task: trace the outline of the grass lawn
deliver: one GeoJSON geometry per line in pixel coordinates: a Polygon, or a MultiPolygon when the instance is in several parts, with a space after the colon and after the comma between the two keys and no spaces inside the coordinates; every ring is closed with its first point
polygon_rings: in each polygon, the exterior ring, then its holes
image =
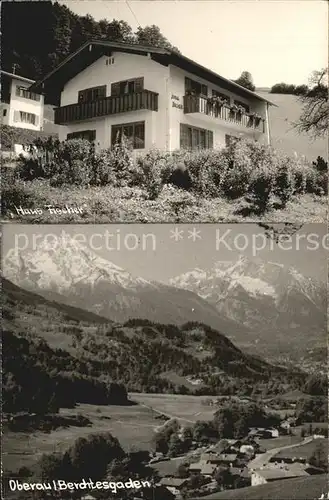
{"type": "Polygon", "coordinates": [[[31,223],[108,223],[115,222],[130,223],[134,222],[144,223],[179,222],[183,223],[204,222],[288,222],[293,223],[322,222],[326,221],[327,207],[327,198],[308,194],[296,197],[288,203],[285,209],[271,209],[264,214],[258,215],[248,212],[248,205],[244,198],[232,201],[221,198],[217,198],[208,200],[188,194],[185,201],[181,202],[182,194],[177,189],[174,194],[163,191],[156,200],[148,200],[146,192],[140,189],[106,187],[78,188],[80,187],[60,188],[50,187],[48,181],[36,180],[31,182],[21,183],[22,189],[18,197],[14,196],[3,189],[3,198],[7,207],[3,214],[3,220],[31,223]],[[51,205],[55,207],[64,209],[66,205],[81,208],[81,213],[73,214],[51,214],[45,205],[51,205]],[[27,208],[34,209],[38,208],[42,210],[41,214],[19,215],[14,207],[18,205],[27,208]]]}
{"type": "Polygon", "coordinates": [[[2,451],[3,461],[3,469],[15,471],[24,466],[29,468],[36,463],[43,453],[51,453],[64,451],[73,444],[76,439],[93,433],[111,432],[118,439],[121,445],[126,451],[133,446],[137,449],[152,450],[152,441],[156,428],[160,422],[155,418],[157,414],[150,409],[139,405],[129,406],[100,406],[84,404],[80,404],[74,409],[62,409],[59,414],[66,415],[81,414],[90,419],[93,425],[88,427],[77,427],[59,428],[48,433],[37,431],[32,433],[22,432],[13,432],[3,429],[2,451]]]}
{"type": "Polygon", "coordinates": [[[213,410],[203,404],[205,397],[158,394],[139,394],[135,393],[129,395],[129,399],[140,404],[129,406],[101,406],[85,404],[78,404],[75,409],[60,409],[60,415],[73,415],[80,414],[86,417],[92,422],[92,426],[86,427],[77,427],[59,428],[48,433],[39,431],[30,432],[13,432],[3,428],[3,466],[4,470],[16,471],[23,466],[30,468],[40,457],[44,453],[62,452],[72,445],[77,438],[94,433],[109,432],[115,436],[126,451],[133,446],[137,449],[152,450],[152,441],[157,428],[166,423],[158,418],[160,413],[169,414],[184,423],[192,423],[198,420],[211,420],[213,415],[213,410]]]}
{"type": "Polygon", "coordinates": [[[208,397],[186,395],[158,394],[130,393],[129,398],[134,401],[153,409],[158,412],[181,421],[182,424],[191,424],[199,420],[207,421],[212,420],[213,415],[217,408],[207,406],[203,403],[208,397]]]}
{"type": "Polygon", "coordinates": [[[280,451],[280,452],[275,455],[275,458],[278,458],[279,461],[281,457],[288,457],[293,458],[295,457],[308,459],[313,453],[321,442],[324,445],[328,448],[328,441],[324,438],[319,438],[313,440],[309,442],[293,448],[280,451]]]}
{"type": "MultiPolygon", "coordinates": [[[[244,488],[228,491],[224,491],[220,493],[215,493],[211,495],[203,496],[202,500],[275,500],[314,500],[320,498],[323,493],[325,494],[324,498],[327,498],[329,474],[322,474],[320,475],[275,481],[272,483],[244,488]]],[[[201,500],[201,499],[193,499],[195,500],[201,500]]]]}

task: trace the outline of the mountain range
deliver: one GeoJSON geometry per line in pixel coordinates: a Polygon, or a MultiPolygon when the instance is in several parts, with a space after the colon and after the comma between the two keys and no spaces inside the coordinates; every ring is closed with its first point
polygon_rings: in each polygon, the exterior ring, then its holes
{"type": "Polygon", "coordinates": [[[132,318],[147,319],[158,323],[179,325],[192,321],[204,323],[230,336],[236,336],[238,329],[242,334],[249,335],[248,329],[225,316],[221,317],[214,306],[193,292],[164,284],[145,280],[134,276],[112,263],[100,257],[84,246],[64,235],[55,251],[47,242],[39,245],[37,250],[23,252],[19,254],[11,249],[3,260],[3,275],[16,285],[52,300],[90,311],[116,322],[124,322],[132,318]]]}
{"type": "Polygon", "coordinates": [[[147,319],[156,323],[181,325],[187,322],[199,322],[210,326],[240,345],[259,352],[275,350],[305,352],[310,348],[324,347],[326,342],[326,284],[302,275],[293,268],[278,263],[240,257],[236,262],[217,262],[211,269],[195,269],[172,279],[168,285],[134,276],[130,273],[96,254],[68,236],[63,236],[55,250],[45,242],[39,245],[37,250],[17,252],[10,250],[4,258],[3,267],[4,276],[17,285],[51,300],[89,311],[115,322],[123,323],[132,318],[147,319]]]}
{"type": "MultiPolygon", "coordinates": [[[[210,269],[195,269],[171,279],[170,284],[179,288],[192,291],[216,307],[220,315],[233,320],[243,325],[253,332],[256,344],[267,350],[272,343],[274,349],[278,345],[285,347],[288,351],[298,347],[309,349],[326,346],[326,288],[325,283],[311,277],[305,277],[295,269],[276,262],[265,261],[258,259],[251,260],[242,256],[235,262],[218,262],[210,269]]],[[[235,339],[241,342],[240,336],[235,339]]]]}

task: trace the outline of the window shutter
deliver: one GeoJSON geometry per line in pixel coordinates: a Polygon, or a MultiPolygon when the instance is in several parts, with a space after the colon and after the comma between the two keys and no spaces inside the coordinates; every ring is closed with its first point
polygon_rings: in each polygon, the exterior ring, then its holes
{"type": "Polygon", "coordinates": [[[116,82],[111,84],[111,96],[119,96],[120,94],[120,82],[116,82]]]}
{"type": "Polygon", "coordinates": [[[105,98],[106,96],[106,85],[99,87],[98,98],[105,98]]]}
{"type": "Polygon", "coordinates": [[[35,116],[35,123],[34,121],[35,126],[38,126],[39,124],[39,118],[36,114],[35,116]]]}
{"type": "Polygon", "coordinates": [[[192,82],[190,78],[186,77],[185,78],[185,91],[188,91],[192,89],[192,82]]]}
{"type": "Polygon", "coordinates": [[[20,112],[16,110],[14,112],[14,122],[19,122],[20,120],[20,112]]]}
{"type": "Polygon", "coordinates": [[[190,149],[192,146],[192,130],[188,126],[184,124],[180,124],[180,147],[183,149],[190,149]]]}
{"type": "Polygon", "coordinates": [[[213,132],[211,131],[207,131],[207,147],[208,149],[212,149],[213,147],[213,132]]]}
{"type": "Polygon", "coordinates": [[[141,92],[144,88],[144,77],[140,77],[135,79],[135,92],[141,92]]]}
{"type": "Polygon", "coordinates": [[[201,85],[201,94],[205,96],[208,96],[208,89],[207,85],[201,85]]]}

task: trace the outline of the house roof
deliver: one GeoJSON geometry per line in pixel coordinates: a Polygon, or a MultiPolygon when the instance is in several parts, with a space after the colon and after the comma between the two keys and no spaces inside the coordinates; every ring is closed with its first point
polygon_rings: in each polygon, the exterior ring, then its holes
{"type": "Polygon", "coordinates": [[[35,83],[35,81],[31,79],[27,78],[17,74],[1,70],[0,73],[6,77],[13,79],[16,79],[31,84],[35,83]]]}
{"type": "Polygon", "coordinates": [[[243,477],[246,478],[250,478],[251,473],[250,472],[246,467],[241,468],[237,467],[231,467],[230,466],[229,471],[232,475],[243,477]]]}
{"type": "Polygon", "coordinates": [[[213,473],[216,469],[217,468],[216,465],[212,464],[205,464],[202,466],[201,473],[202,474],[213,474],[213,473]]]}
{"type": "Polygon", "coordinates": [[[163,486],[179,487],[183,486],[187,481],[187,479],[185,478],[167,477],[165,477],[160,480],[159,484],[163,486]]]}
{"type": "Polygon", "coordinates": [[[173,65],[198,76],[222,88],[248,98],[253,98],[270,104],[276,106],[274,103],[256,93],[251,91],[220,75],[192,60],[172,50],[156,47],[151,47],[100,40],[90,40],[85,43],[77,50],[66,58],[54,69],[43,78],[32,85],[31,90],[38,93],[42,93],[50,95],[54,99],[59,102],[60,93],[66,82],[71,79],[102,56],[110,56],[113,51],[129,53],[141,55],[150,55],[152,59],[161,64],[166,66],[173,65]]]}
{"type": "Polygon", "coordinates": [[[195,463],[190,464],[189,469],[190,470],[201,470],[204,464],[205,463],[199,462],[195,463]]]}
{"type": "Polygon", "coordinates": [[[220,454],[219,457],[220,460],[225,461],[235,461],[237,458],[237,454],[220,454]]]}
{"type": "Polygon", "coordinates": [[[301,469],[292,469],[288,468],[284,469],[276,468],[263,468],[265,469],[256,470],[253,472],[261,476],[265,479],[268,480],[283,479],[303,476],[307,476],[309,475],[305,470],[301,469]]]}

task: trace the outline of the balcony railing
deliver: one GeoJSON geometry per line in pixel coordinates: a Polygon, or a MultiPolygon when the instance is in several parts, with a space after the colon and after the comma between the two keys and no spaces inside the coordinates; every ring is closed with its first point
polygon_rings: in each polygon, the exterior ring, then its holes
{"type": "Polygon", "coordinates": [[[262,118],[258,119],[254,117],[250,117],[247,113],[240,113],[232,111],[228,105],[220,105],[209,102],[207,98],[191,95],[184,95],[184,113],[188,114],[195,113],[201,113],[240,126],[253,129],[265,133],[265,120],[262,118]]]}
{"type": "Polygon", "coordinates": [[[135,93],[103,98],[93,101],[68,105],[55,109],[55,124],[61,125],[84,120],[115,114],[139,110],[145,110],[158,111],[158,94],[148,90],[143,90],[143,91],[135,93]]]}

